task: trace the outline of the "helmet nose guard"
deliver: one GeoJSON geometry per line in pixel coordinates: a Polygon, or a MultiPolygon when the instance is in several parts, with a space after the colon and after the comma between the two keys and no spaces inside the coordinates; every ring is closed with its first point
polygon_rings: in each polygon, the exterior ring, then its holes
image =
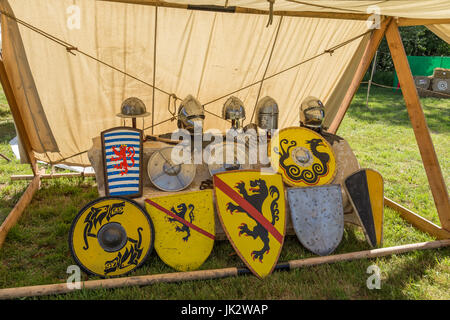
{"type": "Polygon", "coordinates": [[[181,103],[178,110],[178,120],[177,124],[178,128],[187,130],[193,133],[195,122],[202,122],[205,118],[204,109],[200,102],[191,95],[188,95],[181,103]]]}
{"type": "Polygon", "coordinates": [[[232,122],[232,127],[238,130],[241,126],[241,121],[243,121],[246,117],[245,108],[242,101],[238,98],[234,96],[229,97],[223,106],[222,113],[222,117],[226,120],[231,120],[232,122]]]}

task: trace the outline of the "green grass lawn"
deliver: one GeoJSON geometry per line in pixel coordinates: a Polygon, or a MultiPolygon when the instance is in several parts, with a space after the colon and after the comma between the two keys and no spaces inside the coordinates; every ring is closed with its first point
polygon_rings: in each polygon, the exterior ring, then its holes
{"type": "MultiPolygon", "coordinates": [[[[421,251],[375,259],[368,259],[304,268],[286,272],[275,272],[262,281],[251,275],[223,279],[166,284],[108,290],[83,290],[64,295],[41,297],[42,299],[275,299],[450,299],[450,248],[421,251]],[[381,269],[381,289],[367,289],[366,282],[368,275],[366,269],[374,263],[381,269]]],[[[361,87],[338,133],[350,143],[362,166],[377,169],[384,176],[386,196],[420,214],[439,225],[439,221],[402,96],[388,89],[372,88],[369,109],[365,105],[365,87],[361,87]]],[[[74,264],[69,251],[67,239],[71,222],[79,210],[90,201],[96,199],[98,195],[94,179],[75,179],[45,180],[17,225],[10,232],[4,245],[0,250],[0,288],[24,286],[65,282],[67,278],[66,270],[68,266],[74,264]]],[[[450,99],[423,98],[422,103],[447,185],[449,185],[450,165],[450,99]]],[[[11,164],[0,158],[0,222],[4,219],[26,188],[27,182],[10,182],[10,174],[31,173],[29,167],[13,160],[11,164]]],[[[417,230],[400,218],[395,211],[385,207],[384,247],[433,240],[431,236],[417,230]]],[[[228,241],[217,241],[211,255],[200,269],[207,269],[244,266],[228,241]]],[[[8,145],[9,140],[15,136],[14,126],[4,97],[0,95],[0,152],[13,159],[13,155],[8,145]]],[[[343,239],[335,254],[369,249],[360,228],[346,226],[343,239]]],[[[279,262],[314,256],[304,248],[294,236],[287,236],[279,262]]],[[[144,275],[174,272],[153,252],[142,268],[135,271],[132,275],[144,275]]],[[[83,280],[98,279],[84,274],[83,280]]]]}

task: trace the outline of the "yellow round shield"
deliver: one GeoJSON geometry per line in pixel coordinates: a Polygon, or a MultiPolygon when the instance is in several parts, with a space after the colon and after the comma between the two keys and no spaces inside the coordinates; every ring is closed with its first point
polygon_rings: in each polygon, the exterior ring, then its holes
{"type": "Polygon", "coordinates": [[[81,210],[73,221],[69,235],[69,245],[73,258],[85,272],[103,277],[124,275],[139,267],[146,259],[152,250],[154,241],[154,230],[152,222],[147,213],[134,201],[126,198],[115,196],[110,196],[97,199],[89,203],[81,210]]]}
{"type": "Polygon", "coordinates": [[[329,183],[333,180],[336,172],[336,162],[334,154],[330,145],[323,137],[314,131],[303,127],[290,127],[281,130],[271,138],[269,149],[269,153],[272,168],[281,174],[285,183],[291,186],[308,186],[321,185],[329,183]]]}

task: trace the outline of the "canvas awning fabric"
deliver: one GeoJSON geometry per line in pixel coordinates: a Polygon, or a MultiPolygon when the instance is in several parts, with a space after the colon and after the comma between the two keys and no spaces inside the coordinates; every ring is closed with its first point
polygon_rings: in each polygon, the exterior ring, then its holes
{"type": "MultiPolygon", "coordinates": [[[[205,129],[226,130],[231,125],[219,117],[228,94],[232,93],[243,101],[247,111],[246,124],[250,122],[258,98],[268,95],[276,99],[280,109],[279,126],[286,127],[298,124],[298,109],[302,100],[308,96],[315,96],[324,101],[327,109],[326,123],[330,123],[341,102],[371,34],[365,19],[338,19],[281,15],[280,11],[301,12],[334,12],[367,15],[367,8],[375,4],[381,8],[381,14],[399,17],[427,19],[442,19],[450,17],[450,6],[447,1],[359,1],[356,7],[354,1],[274,1],[272,25],[268,25],[270,2],[261,0],[245,1],[223,1],[222,5],[261,10],[265,14],[253,14],[190,10],[181,5],[218,5],[220,1],[171,1],[174,7],[154,6],[154,1],[146,0],[114,1],[74,0],[0,0],[0,10],[17,19],[2,15],[2,55],[36,159],[48,162],[57,162],[63,159],[65,164],[90,165],[85,151],[91,147],[93,138],[99,136],[100,131],[123,124],[122,119],[116,116],[124,99],[133,96],[142,99],[153,115],[137,122],[139,129],[163,122],[153,128],[154,135],[176,130],[176,121],[166,121],[173,116],[168,108],[169,94],[174,94],[181,99],[192,93],[206,108],[205,129]]],[[[450,35],[441,25],[435,25],[431,30],[442,37],[450,35]]],[[[153,131],[149,127],[144,133],[149,134],[153,131]]]]}

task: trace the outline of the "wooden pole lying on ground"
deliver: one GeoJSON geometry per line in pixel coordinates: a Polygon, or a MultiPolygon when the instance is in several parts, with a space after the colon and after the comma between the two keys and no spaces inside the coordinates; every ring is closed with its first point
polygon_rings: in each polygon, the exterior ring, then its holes
{"type": "Polygon", "coordinates": [[[36,175],[30,183],[25,192],[21,197],[15,206],[6,218],[0,227],[0,248],[1,248],[9,231],[16,223],[28,205],[31,201],[34,194],[40,187],[40,176],[36,175]]]}
{"type": "MultiPolygon", "coordinates": [[[[116,278],[86,281],[81,283],[81,289],[109,289],[123,287],[152,285],[150,284],[198,280],[215,279],[241,275],[250,273],[249,269],[232,267],[220,269],[202,270],[187,272],[178,272],[162,274],[116,278]]],[[[278,264],[275,270],[290,270],[298,268],[323,264],[360,259],[380,257],[395,254],[399,254],[409,252],[415,250],[420,250],[442,248],[450,245],[450,240],[438,240],[433,241],[376,249],[319,257],[296,260],[278,264]]],[[[14,288],[0,289],[0,299],[12,299],[16,298],[60,294],[72,292],[77,289],[69,289],[66,283],[53,284],[14,288]]]]}
{"type": "MultiPolygon", "coordinates": [[[[66,178],[77,177],[95,177],[95,173],[57,173],[53,174],[41,174],[40,177],[42,179],[66,178]]],[[[13,181],[22,180],[31,180],[35,177],[32,175],[13,175],[9,178],[13,181]]]]}

